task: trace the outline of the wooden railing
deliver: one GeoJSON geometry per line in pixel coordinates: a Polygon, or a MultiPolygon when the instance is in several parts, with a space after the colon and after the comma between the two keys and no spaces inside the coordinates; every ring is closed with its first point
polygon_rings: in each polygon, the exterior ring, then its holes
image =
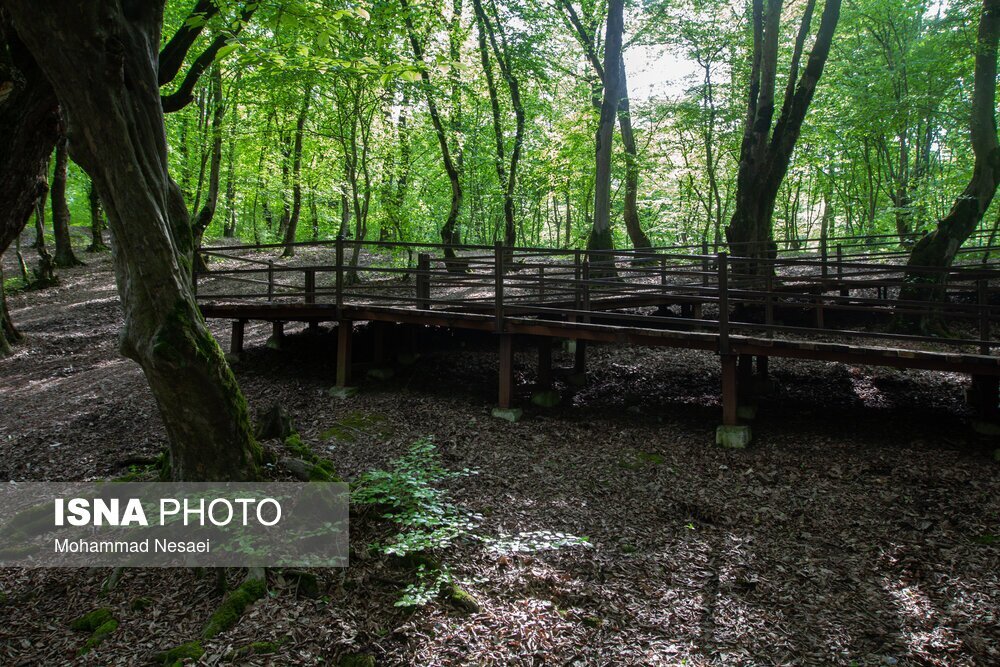
{"type": "MultiPolygon", "coordinates": [[[[279,261],[270,256],[281,244],[203,249],[210,270],[197,275],[198,297],[202,302],[265,303],[289,309],[330,309],[330,319],[341,319],[350,308],[388,308],[480,314],[493,317],[496,332],[504,332],[508,320],[525,319],[571,321],[582,327],[599,324],[718,333],[720,352],[725,353],[731,336],[750,335],[788,339],[838,336],[847,340],[882,341],[871,345],[930,344],[939,349],[971,348],[983,355],[1000,346],[993,323],[1000,319],[1000,268],[997,264],[961,263],[949,268],[918,268],[922,277],[943,283],[942,300],[933,304],[934,316],[951,330],[950,338],[903,331],[897,325],[901,320],[925,317],[930,306],[925,302],[898,298],[909,268],[882,253],[872,261],[860,261],[858,252],[837,244],[835,253],[757,260],[754,275],[745,275],[746,260],[726,253],[690,252],[681,247],[643,249],[638,251],[589,251],[491,246],[456,247],[457,258],[445,258],[442,245],[339,241],[295,244],[300,257],[279,261]]],[[[981,258],[984,248],[975,248],[975,256],[981,258]]]]}

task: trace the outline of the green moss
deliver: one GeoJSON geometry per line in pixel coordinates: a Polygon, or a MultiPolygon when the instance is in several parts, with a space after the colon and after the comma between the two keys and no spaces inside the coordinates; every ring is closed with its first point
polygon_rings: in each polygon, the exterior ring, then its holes
{"type": "Polygon", "coordinates": [[[462,611],[470,613],[478,613],[481,608],[477,600],[468,592],[456,584],[452,583],[444,587],[443,596],[446,601],[454,607],[462,611]]]}
{"type": "Polygon", "coordinates": [[[256,601],[266,595],[266,584],[262,581],[255,578],[244,583],[228,595],[220,606],[211,616],[202,633],[203,637],[207,639],[213,637],[235,625],[246,609],[256,601]]]}
{"type": "Polygon", "coordinates": [[[85,614],[71,622],[70,626],[73,630],[93,632],[108,622],[114,620],[111,610],[105,607],[101,607],[85,614]]]}
{"type": "Polygon", "coordinates": [[[317,457],[311,449],[302,441],[301,436],[296,432],[294,432],[285,439],[284,444],[289,450],[304,460],[311,461],[317,457]]]}
{"type": "Polygon", "coordinates": [[[184,660],[191,660],[196,661],[201,658],[205,651],[200,642],[193,641],[185,643],[167,651],[156,654],[155,659],[158,664],[172,666],[181,665],[184,660]]]}
{"type": "Polygon", "coordinates": [[[375,667],[376,663],[374,656],[367,654],[356,653],[343,655],[338,662],[338,667],[375,667]]]}
{"type": "Polygon", "coordinates": [[[282,642],[274,642],[262,641],[260,642],[253,642],[248,647],[253,654],[271,654],[277,652],[282,642]]]}
{"type": "Polygon", "coordinates": [[[590,628],[599,628],[603,625],[603,621],[601,618],[594,616],[587,616],[582,619],[582,623],[586,626],[590,628]]]}
{"type": "Polygon", "coordinates": [[[118,621],[111,619],[102,624],[97,628],[79,651],[79,655],[84,656],[100,644],[118,628],[118,621]]]}
{"type": "Polygon", "coordinates": [[[337,474],[333,463],[317,456],[308,445],[304,443],[298,433],[294,432],[286,438],[284,445],[299,458],[314,465],[309,469],[309,481],[330,482],[338,482],[343,481],[337,474]]]}
{"type": "Polygon", "coordinates": [[[335,439],[345,442],[355,442],[360,435],[372,435],[383,438],[392,434],[392,430],[389,426],[387,416],[375,413],[367,413],[360,411],[355,411],[348,414],[337,422],[331,427],[320,434],[324,440],[335,439]]]}

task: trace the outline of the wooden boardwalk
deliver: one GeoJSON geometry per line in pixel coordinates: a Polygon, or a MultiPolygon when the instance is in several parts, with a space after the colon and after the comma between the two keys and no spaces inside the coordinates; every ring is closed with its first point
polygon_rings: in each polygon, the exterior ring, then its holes
{"type": "Polygon", "coordinates": [[[539,385],[551,384],[551,349],[555,339],[576,340],[575,372],[585,371],[587,343],[699,349],[719,355],[722,372],[722,440],[748,441],[749,429],[739,422],[740,406],[754,403],[752,373],[766,375],[768,358],[779,357],[964,373],[974,378],[971,395],[986,417],[996,417],[1000,368],[995,322],[1000,318],[1000,266],[983,261],[983,248],[973,248],[949,269],[925,269],[926,275],[940,274],[946,285],[946,301],[936,307],[954,335],[947,338],[898,333],[891,325],[900,318],[919,317],[928,306],[898,299],[904,271],[898,250],[874,251],[864,258],[837,245],[836,252],[781,254],[769,262],[772,276],[749,279],[738,272],[740,258],[684,247],[593,253],[545,249],[462,246],[448,259],[439,245],[339,241],[297,244],[295,258],[277,259],[281,245],[215,247],[202,250],[210,268],[197,276],[198,298],[205,318],[232,319],[231,352],[240,353],[247,321],[270,321],[279,337],[285,322],[338,323],[337,386],[346,387],[351,381],[353,323],[374,322],[380,355],[384,323],[476,330],[496,335],[499,357],[498,406],[512,409],[514,348],[529,345],[538,349],[539,385]]]}

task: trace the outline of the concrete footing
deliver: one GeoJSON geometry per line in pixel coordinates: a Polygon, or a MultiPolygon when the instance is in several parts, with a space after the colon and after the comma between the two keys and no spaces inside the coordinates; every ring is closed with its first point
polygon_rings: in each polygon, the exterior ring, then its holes
{"type": "Polygon", "coordinates": [[[496,418],[505,420],[514,423],[518,422],[523,415],[523,410],[516,408],[504,408],[496,407],[492,409],[491,415],[496,418]]]}
{"type": "Polygon", "coordinates": [[[716,436],[716,444],[725,448],[734,449],[743,449],[747,447],[751,440],[751,430],[749,426],[743,425],[733,426],[721,425],[717,427],[716,436]]]}
{"type": "Polygon", "coordinates": [[[329,395],[334,398],[343,399],[347,399],[356,396],[359,392],[358,387],[343,387],[335,386],[329,390],[329,395]]]}

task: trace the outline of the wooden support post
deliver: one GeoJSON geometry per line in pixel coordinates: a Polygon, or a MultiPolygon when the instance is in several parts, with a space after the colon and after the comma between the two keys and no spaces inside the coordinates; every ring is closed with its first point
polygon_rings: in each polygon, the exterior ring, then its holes
{"type": "Polygon", "coordinates": [[[723,426],[738,426],[738,394],[737,355],[726,353],[721,355],[722,369],[722,386],[723,426]]]}
{"type": "Polygon", "coordinates": [[[815,300],[815,324],[816,328],[821,329],[825,328],[824,326],[825,322],[824,317],[823,296],[822,292],[817,294],[815,300]]]}
{"type": "Polygon", "coordinates": [[[587,341],[578,339],[576,341],[574,363],[574,374],[582,374],[586,372],[586,355],[587,341]]]}
{"type": "Polygon", "coordinates": [[[426,253],[420,253],[418,257],[416,283],[416,305],[418,309],[426,310],[431,308],[429,301],[430,295],[430,255],[426,253]]]}
{"type": "Polygon", "coordinates": [[[230,353],[234,355],[238,355],[242,353],[244,345],[245,324],[246,320],[234,320],[232,323],[232,328],[230,346],[230,353]]]}
{"type": "Polygon", "coordinates": [[[538,349],[538,385],[543,388],[551,388],[552,384],[552,342],[550,338],[546,337],[540,339],[538,349]]]}
{"type": "Polygon", "coordinates": [[[284,326],[284,322],[276,320],[272,322],[272,338],[276,345],[280,346],[282,344],[284,335],[283,330],[284,326]]]}
{"type": "Polygon", "coordinates": [[[753,401],[752,390],[753,368],[752,363],[753,359],[752,355],[740,354],[738,357],[737,366],[738,378],[737,382],[738,394],[738,401],[742,404],[748,404],[753,401]]]}
{"type": "Polygon", "coordinates": [[[338,326],[337,360],[336,377],[336,383],[338,387],[345,387],[350,386],[351,378],[353,322],[349,320],[340,320],[338,326]]]}
{"type": "Polygon", "coordinates": [[[512,336],[509,334],[500,334],[499,339],[499,389],[498,406],[502,409],[508,409],[512,407],[514,374],[513,371],[513,353],[512,336]]]}
{"type": "Polygon", "coordinates": [[[1000,376],[979,376],[973,375],[971,378],[972,382],[970,387],[967,391],[967,403],[976,410],[977,416],[984,420],[995,421],[1000,414],[1000,376]]]}
{"type": "Polygon", "coordinates": [[[756,358],[756,367],[757,375],[761,378],[767,378],[769,375],[769,356],[762,356],[758,355],[756,358]]]}
{"type": "Polygon", "coordinates": [[[990,355],[990,323],[989,316],[990,312],[988,298],[988,283],[986,279],[981,279],[977,281],[977,299],[979,311],[980,354],[986,355],[990,355]]]}
{"type": "Polygon", "coordinates": [[[373,330],[373,361],[376,366],[381,366],[385,364],[386,355],[385,350],[385,341],[388,325],[387,323],[379,321],[371,323],[373,330]]]}
{"type": "Polygon", "coordinates": [[[304,276],[304,300],[306,304],[313,304],[316,302],[315,283],[316,273],[314,269],[306,269],[304,276]]]}
{"type": "Polygon", "coordinates": [[[538,270],[538,279],[539,283],[538,292],[539,301],[541,302],[544,298],[545,294],[545,266],[540,266],[538,270]]]}

